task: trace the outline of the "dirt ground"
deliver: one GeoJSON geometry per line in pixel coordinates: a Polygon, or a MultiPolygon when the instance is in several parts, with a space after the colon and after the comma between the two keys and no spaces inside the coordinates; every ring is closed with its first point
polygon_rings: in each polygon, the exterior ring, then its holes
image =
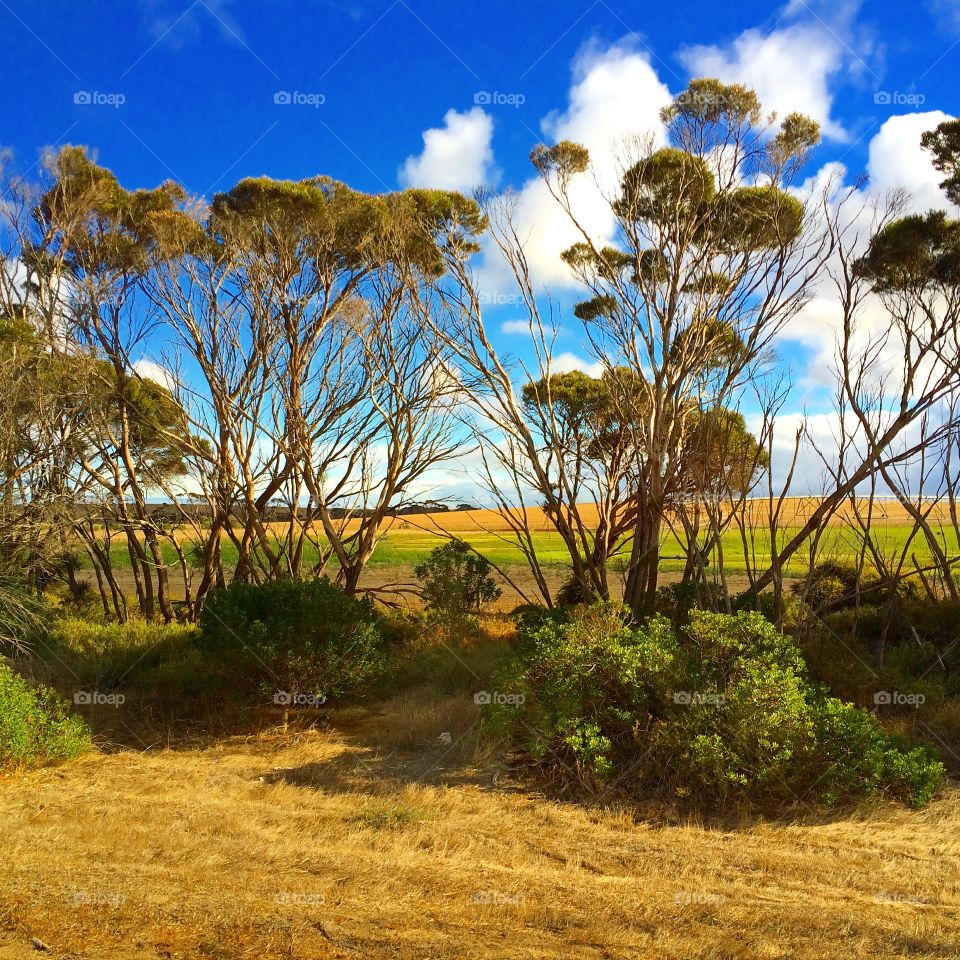
{"type": "MultiPolygon", "coordinates": [[[[361,578],[361,589],[373,591],[374,596],[387,603],[409,609],[417,608],[421,604],[412,591],[417,585],[413,565],[398,564],[390,566],[376,565],[366,568],[361,578]]],[[[497,577],[502,593],[501,597],[487,608],[494,612],[509,612],[521,604],[529,602],[541,602],[535,582],[528,568],[511,566],[503,569],[512,582],[506,582],[497,577]]],[[[135,596],[135,587],[132,570],[120,568],[115,573],[119,586],[129,596],[135,596]]],[[[553,592],[569,577],[569,571],[561,566],[546,570],[547,582],[553,592]]],[[[743,591],[750,585],[746,576],[733,574],[726,577],[732,593],[743,591]]],[[[171,594],[174,600],[183,600],[182,582],[175,577],[171,579],[171,594]]],[[[660,574],[660,583],[667,584],[678,581],[682,575],[678,572],[666,571],[660,574]]]]}

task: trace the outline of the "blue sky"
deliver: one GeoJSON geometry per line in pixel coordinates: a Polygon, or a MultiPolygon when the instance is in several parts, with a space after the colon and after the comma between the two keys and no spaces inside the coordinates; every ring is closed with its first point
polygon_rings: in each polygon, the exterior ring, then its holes
{"type": "MultiPolygon", "coordinates": [[[[528,155],[534,143],[567,137],[586,142],[594,156],[604,155],[616,136],[653,129],[660,105],[694,76],[713,75],[754,85],[767,107],[807,112],[820,121],[826,137],[810,162],[809,175],[832,168],[849,183],[866,172],[878,192],[901,185],[913,190],[916,209],[942,204],[935,173],[919,147],[920,132],[959,112],[960,0],[920,0],[916,3],[795,0],[779,7],[759,2],[647,4],[619,0],[456,3],[437,0],[360,0],[344,3],[285,0],[93,0],[86,4],[0,0],[0,22],[5,40],[0,76],[7,95],[0,144],[13,150],[17,167],[29,167],[48,144],[86,143],[127,187],[146,187],[172,177],[207,198],[247,175],[300,178],[324,173],[371,192],[418,184],[469,190],[480,183],[519,189],[530,234],[534,276],[566,307],[576,296],[557,258],[565,237],[531,179],[528,155]]],[[[817,411],[827,396],[816,375],[830,355],[828,310],[820,305],[780,345],[798,383],[792,409],[817,411]]],[[[488,313],[504,349],[525,352],[512,305],[499,301],[488,313]]],[[[573,328],[558,341],[568,366],[590,367],[573,328]]],[[[504,279],[489,256],[484,260],[483,281],[495,292],[504,279]]],[[[595,209],[597,233],[609,226],[595,209]]]]}
{"type": "Polygon", "coordinates": [[[397,169],[422,147],[422,131],[440,126],[447,110],[469,111],[479,91],[522,95],[522,106],[493,105],[494,151],[505,183],[527,176],[526,156],[541,134],[541,118],[566,106],[573,62],[586,43],[607,46],[631,37],[673,92],[681,88],[691,72],[680,51],[700,43],[728,49],[748,30],[770,36],[798,24],[809,24],[840,45],[839,63],[830,76],[831,114],[851,135],[845,160],[852,169],[864,167],[868,140],[852,141],[895,111],[873,101],[877,89],[923,95],[925,108],[956,112],[960,4],[872,2],[862,6],[794,4],[792,9],[760,3],[637,4],[620,0],[461,4],[428,0],[240,3],[227,0],[93,0],[86,4],[0,0],[0,21],[6,41],[0,72],[7,95],[2,140],[22,159],[33,159],[40,147],[63,140],[90,144],[129,186],[148,185],[173,175],[196,193],[224,187],[240,176],[260,173],[297,178],[324,171],[370,191],[397,186],[397,169]],[[321,107],[274,104],[277,90],[324,95],[321,107]],[[78,90],[124,96],[120,107],[74,103],[78,90]]]}

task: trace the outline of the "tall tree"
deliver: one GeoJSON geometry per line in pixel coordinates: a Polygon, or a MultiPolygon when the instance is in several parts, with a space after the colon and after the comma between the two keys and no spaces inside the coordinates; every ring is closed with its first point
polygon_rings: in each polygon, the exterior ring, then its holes
{"type": "Polygon", "coordinates": [[[829,234],[817,224],[818,206],[788,190],[819,135],[816,123],[798,114],[788,115],[774,132],[763,120],[756,93],[743,87],[698,79],[662,113],[671,146],[658,149],[650,142],[640,146],[622,176],[617,194],[609,203],[616,222],[616,244],[600,247],[579,221],[571,193],[571,182],[589,169],[589,155],[582,146],[567,142],[536,148],[531,158],[551,193],[583,237],[563,257],[592,296],[577,307],[595,356],[607,368],[622,422],[632,424],[638,499],[624,600],[639,614],[650,610],[657,586],[663,523],[671,498],[681,486],[689,439],[702,412],[729,407],[751,378],[761,377],[773,339],[808,300],[810,285],[829,252],[829,234]],[[636,383],[642,383],[642,403],[638,405],[636,383]]]}

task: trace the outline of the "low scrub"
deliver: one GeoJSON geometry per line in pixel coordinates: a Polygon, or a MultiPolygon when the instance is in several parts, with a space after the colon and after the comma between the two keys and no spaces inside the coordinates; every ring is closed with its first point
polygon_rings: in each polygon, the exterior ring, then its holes
{"type": "Polygon", "coordinates": [[[852,563],[833,560],[827,560],[818,564],[802,579],[795,582],[792,587],[792,593],[814,611],[821,614],[864,606],[876,606],[894,601],[915,599],[918,595],[916,584],[904,578],[889,580],[877,576],[870,568],[862,569],[852,563]]]}
{"type": "Polygon", "coordinates": [[[565,614],[527,615],[521,620],[518,656],[499,684],[509,705],[494,708],[499,722],[514,725],[543,770],[566,786],[595,792],[614,789],[645,796],[668,796],[700,806],[739,803],[782,806],[803,800],[830,804],[881,794],[916,806],[927,803],[944,777],[944,767],[924,748],[910,746],[885,734],[873,716],[828,694],[825,688],[809,682],[800,650],[758,613],[727,615],[693,611],[688,624],[680,629],[658,616],[639,627],[630,625],[618,607],[599,605],[565,614]]]}
{"type": "Polygon", "coordinates": [[[46,641],[35,650],[43,660],[51,681],[60,689],[78,695],[86,702],[95,704],[99,698],[124,704],[124,716],[147,716],[154,719],[193,717],[203,711],[202,701],[216,699],[216,692],[195,643],[196,628],[191,625],[158,623],[135,619],[124,623],[107,623],[75,618],[61,618],[51,624],[46,641]]]}
{"type": "Polygon", "coordinates": [[[837,610],[822,617],[806,619],[796,633],[813,678],[828,684],[838,695],[878,713],[886,725],[910,731],[916,737],[942,749],[952,773],[958,770],[960,751],[960,671],[960,603],[908,597],[887,605],[865,605],[858,609],[837,610]]]}
{"type": "Polygon", "coordinates": [[[463,540],[453,539],[432,550],[425,561],[415,567],[414,572],[420,582],[426,620],[448,644],[466,636],[478,637],[480,633],[477,615],[488,605],[498,599],[503,593],[491,575],[492,567],[488,560],[477,553],[463,540]]]}
{"type": "Polygon", "coordinates": [[[203,654],[217,662],[236,683],[238,692],[273,692],[279,703],[295,695],[335,699],[355,698],[373,693],[389,667],[388,649],[371,601],[350,598],[325,578],[307,581],[281,580],[254,586],[238,582],[212,593],[204,603],[197,642],[203,654]]]}
{"type": "Polygon", "coordinates": [[[32,766],[72,758],[92,747],[89,731],[81,718],[70,714],[67,704],[51,689],[42,685],[31,685],[8,665],[0,660],[0,768],[32,766]]]}

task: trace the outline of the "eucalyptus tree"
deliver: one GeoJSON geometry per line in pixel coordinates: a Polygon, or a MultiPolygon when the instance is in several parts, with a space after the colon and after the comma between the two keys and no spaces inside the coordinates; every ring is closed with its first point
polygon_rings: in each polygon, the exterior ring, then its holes
{"type": "MultiPolygon", "coordinates": [[[[960,223],[941,211],[897,217],[897,203],[886,210],[873,229],[842,238],[832,273],[842,314],[842,327],[837,348],[839,458],[833,457],[832,484],[805,522],[783,546],[776,560],[781,566],[810,538],[844,499],[854,503],[864,487],[873,493],[880,484],[895,495],[914,525],[907,541],[922,540],[932,559],[931,577],[941,592],[958,599],[957,551],[930,517],[936,498],[954,502],[955,444],[960,424],[960,223]],[[922,489],[935,498],[917,496],[922,489]]],[[[893,566],[879,553],[868,523],[862,529],[864,551],[877,570],[894,580],[903,577],[906,551],[893,566]]],[[[770,580],[766,573],[755,585],[760,589],[770,580]]]]}
{"type": "Polygon", "coordinates": [[[757,94],[744,87],[706,79],[695,81],[661,113],[670,145],[658,149],[650,142],[635,146],[610,205],[616,224],[614,243],[601,246],[579,224],[570,192],[571,180],[589,169],[586,149],[567,142],[535,149],[532,159],[551,193],[582,234],[582,239],[564,253],[564,259],[592,295],[576,307],[596,356],[610,371],[615,403],[624,406],[624,419],[634,425],[638,502],[624,600],[638,613],[650,609],[657,586],[663,518],[680,486],[690,434],[701,416],[732,404],[749,381],[761,376],[775,338],[808,301],[810,287],[829,250],[829,233],[819,226],[820,207],[790,190],[820,133],[814,121],[792,113],[774,130],[763,120],[757,94]],[[623,388],[617,390],[619,369],[631,372],[623,388]],[[637,408],[636,382],[642,383],[642,409],[637,408]]]}
{"type": "Polygon", "coordinates": [[[429,467],[450,455],[460,442],[451,428],[449,394],[457,387],[442,376],[437,338],[418,320],[428,300],[417,289],[444,269],[440,246],[475,235],[484,225],[474,203],[451,193],[416,191],[377,197],[321,176],[301,182],[247,179],[213,200],[206,217],[171,232],[170,256],[153,274],[151,291],[178,336],[186,358],[181,395],[196,428],[206,436],[212,452],[200,482],[214,518],[201,551],[203,573],[196,597],[227,576],[254,581],[321,573],[330,565],[347,592],[353,592],[381,534],[383,523],[429,467]],[[229,575],[223,572],[221,536],[233,541],[239,559],[229,575]]]}
{"type": "Polygon", "coordinates": [[[65,147],[52,157],[50,185],[41,196],[33,214],[43,239],[30,256],[62,264],[64,349],[72,354],[86,353],[91,361],[87,445],[80,465],[105,494],[102,526],[107,532],[107,543],[95,546],[96,528],[87,525],[88,541],[102,566],[110,567],[109,529],[114,519],[119,525],[129,554],[140,611],[148,619],[159,613],[166,621],[175,617],[163,544],[167,538],[154,522],[149,507],[149,497],[171,477],[185,470],[183,452],[194,444],[184,415],[165,387],[144,379],[135,368],[136,355],[145,351],[158,323],[158,313],[143,292],[143,279],[161,253],[158,237],[168,219],[177,215],[186,193],[172,182],[155,189],[128,191],[121,186],[112,172],[94,162],[82,147],[65,147]]]}
{"type": "Polygon", "coordinates": [[[21,373],[35,371],[34,383],[48,406],[43,424],[33,431],[38,435],[60,433],[26,497],[33,508],[55,490],[70,507],[68,521],[94,562],[106,610],[123,618],[127,609],[112,571],[111,540],[117,525],[130,557],[140,612],[149,617],[159,613],[169,621],[174,614],[162,544],[165,535],[152,524],[148,496],[184,466],[180,448],[191,441],[184,418],[165,387],[141,379],[132,362],[155,326],[155,314],[142,296],[142,280],[156,254],[155,227],[176,210],[184,195],[171,183],[152,191],[124,191],[111,172],[96,164],[82,147],[69,147],[47,154],[39,183],[9,177],[4,215],[4,258],[0,288],[5,316],[22,323],[28,331],[33,353],[21,350],[21,373]]]}
{"type": "MultiPolygon", "coordinates": [[[[485,384],[474,405],[494,438],[486,447],[488,482],[497,487],[496,474],[521,478],[505,481],[516,499],[533,489],[570,552],[575,578],[606,596],[610,586],[589,558],[625,548],[629,554],[624,600],[639,614],[649,610],[656,590],[665,516],[695,486],[710,495],[718,482],[703,475],[711,462],[726,479],[742,487],[764,467],[754,441],[721,443],[721,434],[747,433],[732,415],[749,386],[768,373],[775,338],[810,299],[812,285],[832,246],[825,199],[797,189],[800,170],[819,137],[817,123],[799,114],[764,120],[754,91],[708,79],[695,81],[661,113],[669,146],[658,147],[652,137],[628,142],[616,189],[608,195],[599,174],[595,179],[613,221],[612,240],[598,241],[580,220],[573,185],[591,169],[591,156],[584,146],[567,141],[535,147],[530,161],[580,239],[562,257],[589,296],[575,310],[607,394],[603,417],[621,431],[617,456],[584,458],[585,421],[573,432],[551,391],[566,388],[554,375],[555,316],[543,317],[511,197],[484,197],[492,233],[517,282],[534,341],[537,368],[523,374],[540,387],[520,397],[509,362],[497,355],[483,326],[481,302],[468,268],[454,269],[460,289],[449,298],[460,323],[454,347],[460,366],[485,384]],[[585,495],[600,507],[601,523],[594,528],[576,502],[585,495]],[[725,447],[729,457],[748,457],[750,467],[716,463],[716,453],[725,447]],[[700,478],[691,451],[700,446],[700,478]]],[[[524,510],[511,512],[503,495],[501,505],[544,593],[546,584],[524,510]]]]}
{"type": "Polygon", "coordinates": [[[947,197],[952,203],[960,205],[960,118],[942,122],[936,129],[924,133],[921,138],[921,144],[930,154],[935,168],[946,175],[940,185],[947,197]]]}

